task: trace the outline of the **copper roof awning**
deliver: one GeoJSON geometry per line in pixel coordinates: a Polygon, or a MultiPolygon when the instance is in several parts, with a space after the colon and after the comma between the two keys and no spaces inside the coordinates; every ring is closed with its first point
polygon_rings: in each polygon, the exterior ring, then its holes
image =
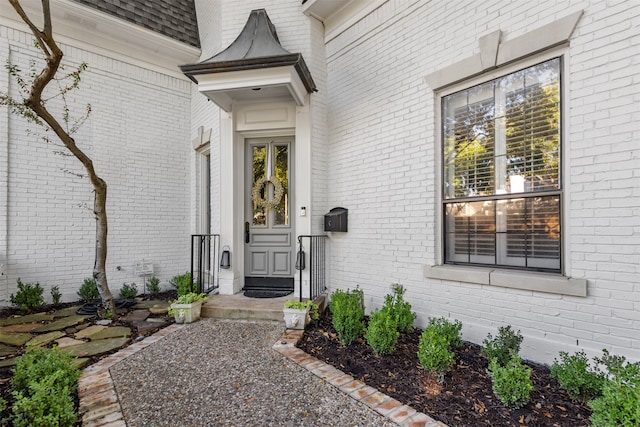
{"type": "Polygon", "coordinates": [[[290,97],[299,105],[303,105],[305,94],[317,91],[315,84],[303,58],[301,53],[291,53],[282,47],[278,39],[275,27],[270,20],[264,8],[252,11],[240,35],[225,50],[202,62],[179,66],[183,73],[198,85],[199,90],[226,111],[230,111],[232,104],[239,101],[248,101],[256,99],[290,97]]]}

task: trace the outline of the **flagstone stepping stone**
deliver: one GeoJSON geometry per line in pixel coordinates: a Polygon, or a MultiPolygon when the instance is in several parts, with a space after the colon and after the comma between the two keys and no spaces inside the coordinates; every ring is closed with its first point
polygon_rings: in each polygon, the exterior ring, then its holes
{"type": "Polygon", "coordinates": [[[36,313],[34,314],[0,319],[0,326],[6,326],[24,323],[28,323],[45,321],[49,321],[53,320],[53,315],[45,313],[36,313]]]}
{"type": "Polygon", "coordinates": [[[120,319],[124,322],[129,322],[142,321],[146,320],[149,316],[150,314],[149,310],[143,309],[145,310],[136,310],[132,311],[120,319]]]}
{"type": "Polygon", "coordinates": [[[0,344],[0,357],[12,356],[16,355],[20,353],[20,349],[16,347],[11,346],[4,344],[0,344]]]}
{"type": "Polygon", "coordinates": [[[77,339],[82,339],[87,338],[94,334],[99,332],[107,328],[106,326],[98,325],[92,325],[76,333],[74,336],[77,339]]]}
{"type": "Polygon", "coordinates": [[[69,337],[66,336],[55,340],[59,347],[62,348],[85,343],[84,342],[84,341],[79,340],[69,337]]]}
{"type": "Polygon", "coordinates": [[[53,313],[54,318],[66,317],[76,315],[76,311],[81,306],[71,306],[73,307],[68,307],[63,309],[57,310],[57,311],[53,313]]]}
{"type": "Polygon", "coordinates": [[[166,324],[164,323],[152,322],[146,321],[142,321],[140,322],[134,322],[134,325],[137,329],[138,333],[142,335],[147,333],[152,332],[160,328],[166,324]]]}
{"type": "Polygon", "coordinates": [[[92,316],[78,315],[72,315],[74,316],[64,317],[51,323],[43,325],[33,330],[33,332],[39,333],[46,332],[55,331],[59,331],[67,328],[84,322],[92,316]]]}
{"type": "Polygon", "coordinates": [[[0,342],[5,344],[17,347],[21,347],[34,336],[29,333],[8,333],[0,332],[0,342]]]}
{"type": "Polygon", "coordinates": [[[82,368],[88,363],[90,359],[88,358],[75,358],[71,363],[80,368],[82,368]]]}
{"type": "Polygon", "coordinates": [[[18,357],[12,357],[14,358],[5,359],[0,361],[0,368],[6,367],[10,367],[15,366],[18,357]]]}
{"type": "Polygon", "coordinates": [[[166,304],[166,301],[160,300],[144,300],[136,303],[132,308],[135,309],[148,309],[154,306],[166,304]]]}
{"type": "Polygon", "coordinates": [[[22,324],[21,323],[17,324],[3,327],[0,327],[0,332],[14,333],[23,332],[30,332],[34,329],[42,325],[41,323],[26,323],[22,324]]]}
{"type": "Polygon", "coordinates": [[[165,314],[167,313],[169,309],[169,304],[167,303],[163,303],[165,304],[158,304],[153,306],[148,309],[151,314],[165,314]]]}
{"type": "Polygon", "coordinates": [[[165,324],[168,322],[163,318],[157,318],[151,317],[146,319],[146,322],[159,323],[165,324]]]}
{"type": "Polygon", "coordinates": [[[113,321],[110,319],[101,319],[94,322],[98,325],[100,325],[105,326],[110,325],[113,321]]]}
{"type": "Polygon", "coordinates": [[[94,341],[92,341],[77,345],[64,348],[60,350],[77,357],[90,357],[110,352],[123,346],[129,342],[129,338],[111,338],[109,339],[105,339],[94,341]]]}
{"type": "Polygon", "coordinates": [[[115,327],[108,327],[88,337],[93,341],[119,337],[131,337],[131,332],[130,328],[125,327],[121,326],[117,326],[115,327]]]}
{"type": "Polygon", "coordinates": [[[60,331],[53,331],[45,334],[37,335],[30,340],[26,344],[27,347],[42,346],[47,344],[61,337],[65,336],[65,333],[60,331]]]}

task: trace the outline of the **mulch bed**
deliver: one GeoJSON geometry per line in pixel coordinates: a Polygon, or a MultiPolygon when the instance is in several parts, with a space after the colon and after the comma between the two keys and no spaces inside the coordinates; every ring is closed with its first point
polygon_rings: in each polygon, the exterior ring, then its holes
{"type": "Polygon", "coordinates": [[[456,364],[446,375],[442,385],[430,378],[420,366],[417,355],[419,341],[422,331],[417,329],[407,334],[402,334],[393,353],[385,356],[377,356],[363,338],[347,347],[341,345],[333,327],[329,310],[325,311],[317,322],[308,326],[298,346],[307,353],[331,365],[398,400],[450,426],[519,426],[538,427],[547,426],[568,427],[589,425],[590,408],[572,402],[565,391],[560,388],[558,382],[550,376],[549,368],[542,365],[526,362],[533,370],[532,381],[535,389],[531,394],[531,402],[518,410],[507,409],[493,393],[491,379],[486,373],[488,362],[480,352],[480,346],[465,341],[463,349],[456,352],[456,364]]]}

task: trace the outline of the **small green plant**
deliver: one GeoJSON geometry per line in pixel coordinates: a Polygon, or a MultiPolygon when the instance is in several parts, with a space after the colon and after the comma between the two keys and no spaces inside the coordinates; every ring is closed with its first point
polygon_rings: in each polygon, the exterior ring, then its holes
{"type": "Polygon", "coordinates": [[[180,296],[191,292],[191,275],[188,271],[183,274],[174,276],[170,281],[171,285],[176,288],[178,296],[180,296]]]}
{"type": "Polygon", "coordinates": [[[309,307],[309,315],[312,320],[316,320],[319,319],[319,307],[314,301],[310,300],[305,301],[291,300],[287,300],[284,304],[284,308],[289,309],[301,310],[305,310],[309,307]]]}
{"type": "Polygon", "coordinates": [[[125,299],[134,299],[137,295],[137,288],[136,284],[132,282],[131,284],[125,283],[123,285],[119,293],[120,298],[125,299]]]}
{"type": "Polygon", "coordinates": [[[625,364],[624,356],[612,356],[604,349],[604,357],[598,361],[608,367],[609,377],[605,382],[602,389],[602,395],[588,403],[592,410],[590,421],[594,427],[608,427],[612,426],[629,427],[640,425],[640,362],[625,364]]]}
{"type": "Polygon", "coordinates": [[[411,332],[413,329],[413,324],[416,318],[416,314],[411,311],[412,308],[410,303],[404,301],[404,295],[405,291],[403,286],[399,284],[392,285],[393,293],[394,294],[385,296],[385,305],[391,308],[392,313],[395,318],[398,330],[401,332],[411,332]]]}
{"type": "Polygon", "coordinates": [[[390,308],[386,306],[381,309],[374,310],[369,317],[369,323],[366,332],[365,337],[368,343],[377,355],[382,355],[392,353],[400,335],[396,318],[390,308]]]}
{"type": "Polygon", "coordinates": [[[442,317],[440,318],[431,318],[428,325],[423,331],[419,343],[418,358],[421,365],[426,371],[433,375],[437,375],[442,383],[445,374],[455,362],[454,354],[452,350],[461,346],[462,342],[460,338],[460,332],[463,325],[457,320],[450,322],[442,317]]]}
{"type": "Polygon", "coordinates": [[[73,362],[74,358],[68,354],[60,351],[56,348],[50,349],[34,348],[26,353],[17,360],[12,381],[12,393],[14,400],[11,419],[14,426],[72,426],[76,419],[72,396],[77,388],[77,381],[81,373],[80,369],[73,362]]]}
{"type": "Polygon", "coordinates": [[[452,323],[443,317],[438,318],[430,318],[427,329],[434,329],[435,333],[444,337],[448,344],[449,348],[454,350],[462,347],[463,345],[461,338],[462,323],[456,319],[452,323]]]}
{"type": "Polygon", "coordinates": [[[155,276],[153,276],[148,279],[146,284],[147,290],[152,297],[154,297],[158,295],[160,291],[160,284],[159,286],[160,280],[155,276]]]}
{"type": "Polygon", "coordinates": [[[19,308],[22,313],[29,313],[44,303],[43,290],[39,284],[40,283],[31,284],[33,283],[22,283],[19,277],[17,280],[18,291],[15,295],[11,294],[10,299],[11,303],[19,308]]]}
{"type": "MultiPolygon", "coordinates": [[[[168,301],[170,305],[177,304],[190,304],[194,303],[198,301],[206,301],[208,298],[205,293],[199,293],[201,294],[190,292],[192,293],[187,293],[179,296],[176,300],[172,301],[168,301]]],[[[167,311],[169,315],[175,315],[176,313],[175,308],[171,308],[167,311]]]]}
{"type": "Polygon", "coordinates": [[[62,295],[59,290],[59,286],[53,286],[50,290],[50,291],[52,297],[52,301],[54,306],[58,306],[60,303],[62,295]]]}
{"type": "Polygon", "coordinates": [[[512,353],[512,356],[504,367],[498,362],[497,357],[491,360],[488,371],[492,381],[493,392],[507,408],[519,408],[527,404],[530,400],[530,394],[534,389],[531,380],[531,368],[523,364],[521,359],[516,353],[512,353]]]}
{"type": "Polygon", "coordinates": [[[557,380],[563,389],[567,391],[572,400],[579,402],[583,404],[601,395],[604,382],[606,378],[605,374],[596,367],[591,367],[588,359],[584,351],[577,352],[573,355],[570,355],[566,352],[559,352],[560,362],[556,358],[551,368],[551,376],[557,380]]]}
{"type": "Polygon", "coordinates": [[[518,355],[523,338],[520,331],[516,332],[513,331],[510,325],[498,328],[498,334],[494,339],[490,333],[483,342],[483,347],[480,352],[491,361],[497,358],[497,362],[502,366],[505,366],[510,360],[513,354],[518,355]]]}
{"type": "Polygon", "coordinates": [[[455,355],[450,349],[447,340],[443,336],[437,335],[433,335],[429,332],[425,333],[426,329],[424,330],[419,343],[418,358],[421,366],[429,373],[438,377],[440,382],[443,382],[445,373],[455,364],[455,355]]]}
{"type": "Polygon", "coordinates": [[[332,315],[332,323],[342,345],[348,345],[360,337],[361,337],[365,329],[364,320],[364,297],[362,289],[346,290],[348,291],[336,290],[331,297],[330,308],[332,315]]]}
{"type": "Polygon", "coordinates": [[[86,303],[94,301],[100,299],[99,293],[95,279],[91,278],[85,278],[83,283],[77,293],[81,300],[86,303]]]}

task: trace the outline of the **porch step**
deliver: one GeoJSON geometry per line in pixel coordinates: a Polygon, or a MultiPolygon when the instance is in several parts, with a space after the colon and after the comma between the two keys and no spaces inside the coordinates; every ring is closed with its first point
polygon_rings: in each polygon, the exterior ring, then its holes
{"type": "Polygon", "coordinates": [[[207,318],[233,319],[254,320],[266,320],[284,322],[283,313],[283,305],[286,300],[292,298],[292,295],[276,298],[252,298],[246,297],[242,294],[234,295],[213,295],[203,304],[200,317],[207,318]]]}
{"type": "MultiPolygon", "coordinates": [[[[201,313],[201,317],[206,318],[255,320],[277,321],[284,323],[283,312],[283,305],[286,300],[296,298],[292,295],[275,298],[253,298],[247,297],[242,294],[237,294],[233,295],[212,295],[202,306],[201,313]]],[[[316,302],[323,310],[325,303],[325,295],[316,298],[316,302]]]]}

